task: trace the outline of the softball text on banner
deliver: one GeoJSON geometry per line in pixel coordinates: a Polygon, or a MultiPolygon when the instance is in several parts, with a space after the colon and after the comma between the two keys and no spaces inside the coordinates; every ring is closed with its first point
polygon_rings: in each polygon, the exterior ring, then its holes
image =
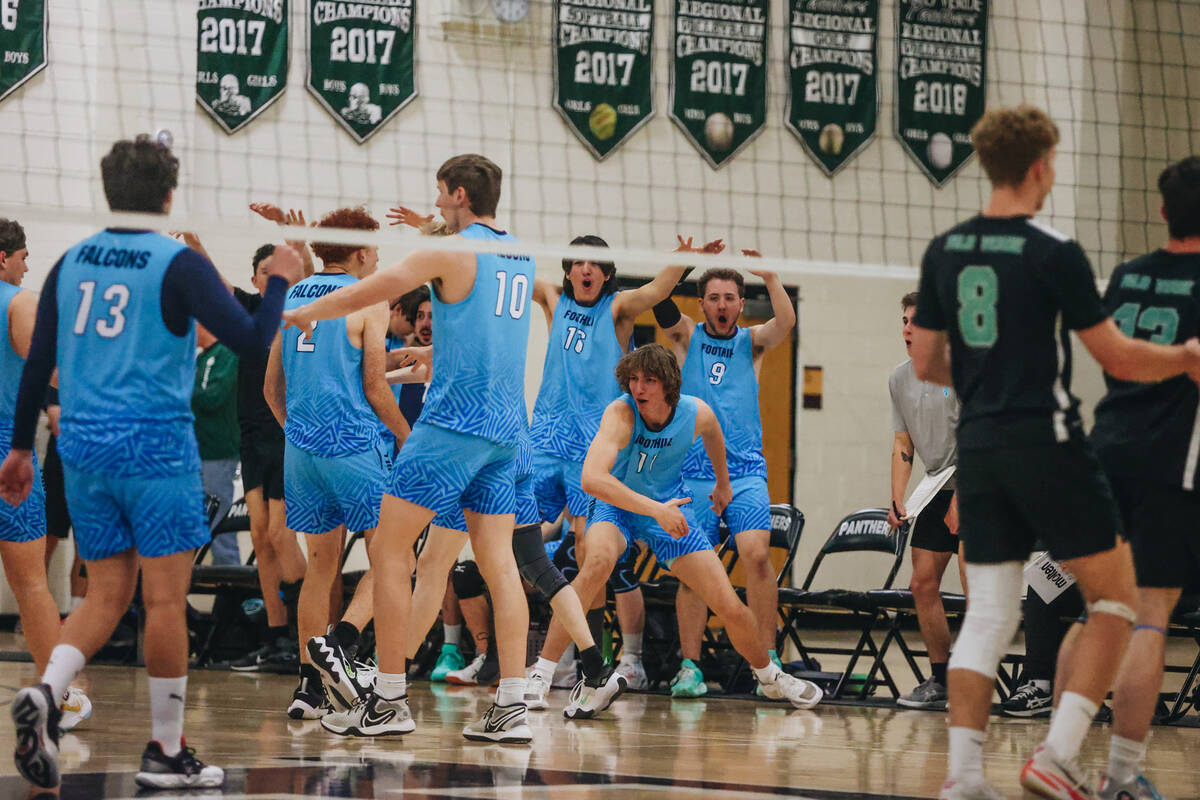
{"type": "Polygon", "coordinates": [[[556,0],[554,7],[554,49],[555,107],[573,132],[597,159],[603,160],[654,114],[652,56],[654,11],[653,0],[556,0]]]}
{"type": "Polygon", "coordinates": [[[0,101],[39,72],[46,66],[46,41],[47,19],[45,0],[0,0],[0,55],[4,59],[0,66],[0,101]]]}
{"type": "Polygon", "coordinates": [[[199,0],[198,14],[196,100],[226,132],[232,134],[247,124],[279,97],[285,89],[288,63],[288,0],[199,0]]]}

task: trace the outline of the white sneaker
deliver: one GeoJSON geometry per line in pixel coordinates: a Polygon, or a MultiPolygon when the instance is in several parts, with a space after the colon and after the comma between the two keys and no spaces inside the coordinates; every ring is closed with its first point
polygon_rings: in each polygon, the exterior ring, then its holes
{"type": "Polygon", "coordinates": [[[322,727],[334,734],[365,737],[406,734],[415,730],[415,723],[412,718],[406,694],[394,700],[383,699],[372,691],[360,699],[347,711],[327,713],[321,720],[322,727]]]}
{"type": "Polygon", "coordinates": [[[71,731],[91,717],[93,707],[91,702],[83,690],[72,686],[68,690],[64,699],[60,706],[62,714],[59,724],[59,728],[61,732],[71,731]]]}
{"type": "Polygon", "coordinates": [[[796,708],[807,709],[814,707],[823,699],[823,690],[813,682],[798,678],[781,671],[773,682],[761,684],[764,696],[773,700],[786,699],[796,708]]]}
{"type": "Polygon", "coordinates": [[[551,679],[551,686],[554,688],[573,688],[579,679],[579,664],[578,659],[573,659],[565,663],[559,662],[551,679]]]}
{"type": "Polygon", "coordinates": [[[527,673],[527,683],[524,698],[524,702],[529,710],[544,710],[548,708],[548,701],[547,697],[550,686],[550,680],[541,672],[534,667],[527,673]]]}
{"type": "Polygon", "coordinates": [[[638,691],[646,690],[648,686],[648,679],[641,659],[622,659],[617,663],[616,672],[625,678],[628,689],[638,691]]]}
{"type": "Polygon", "coordinates": [[[1094,800],[1095,796],[1089,788],[1089,776],[1076,759],[1065,761],[1058,759],[1051,749],[1042,744],[1036,749],[1034,755],[1026,762],[1020,774],[1020,782],[1023,787],[1033,793],[1049,800],[1094,800]]]}
{"type": "Polygon", "coordinates": [[[474,686],[479,684],[478,675],[484,664],[487,655],[482,653],[476,656],[468,665],[461,669],[452,671],[446,674],[446,682],[452,684],[474,686]]]}
{"type": "Polygon", "coordinates": [[[604,683],[599,686],[590,686],[586,680],[581,680],[573,690],[570,702],[563,712],[566,719],[589,719],[609,707],[627,688],[626,678],[614,669],[605,678],[604,683]]]}
{"type": "Polygon", "coordinates": [[[971,783],[966,783],[947,778],[943,784],[939,796],[939,800],[1004,800],[1004,796],[985,782],[971,783]]]}
{"type": "Polygon", "coordinates": [[[532,733],[527,723],[527,709],[523,702],[506,706],[500,706],[493,703],[485,712],[481,719],[468,724],[463,730],[463,734],[468,740],[523,744],[532,741],[532,733]]]}

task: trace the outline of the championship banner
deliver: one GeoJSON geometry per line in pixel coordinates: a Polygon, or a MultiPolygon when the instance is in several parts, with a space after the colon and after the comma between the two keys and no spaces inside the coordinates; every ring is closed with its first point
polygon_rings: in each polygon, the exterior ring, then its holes
{"type": "Polygon", "coordinates": [[[984,112],[986,99],[986,49],[989,0],[897,0],[897,90],[895,131],[903,146],[937,187],[944,185],[974,153],[968,133],[984,112]]]}
{"type": "Polygon", "coordinates": [[[598,160],[602,160],[648,121],[654,112],[652,55],[654,11],[653,0],[556,0],[554,7],[554,53],[555,107],[571,130],[598,160]]]}
{"type": "Polygon", "coordinates": [[[675,0],[671,89],[671,117],[712,167],[717,169],[754,139],[763,129],[766,118],[766,49],[769,24],[769,0],[675,0]]]}
{"type": "Polygon", "coordinates": [[[198,19],[196,100],[227,133],[232,134],[252,120],[280,96],[285,89],[288,64],[288,0],[199,0],[198,19]]]}
{"type": "Polygon", "coordinates": [[[415,0],[309,0],[308,29],[308,90],[359,144],[365,142],[417,95],[415,79],[415,0]]]}
{"type": "Polygon", "coordinates": [[[0,101],[46,67],[46,50],[47,14],[44,0],[0,0],[0,52],[4,60],[0,64],[0,101]]]}
{"type": "Polygon", "coordinates": [[[828,177],[832,177],[874,138],[880,95],[876,71],[879,0],[791,0],[789,27],[789,91],[786,124],[799,139],[807,152],[828,177]]]}

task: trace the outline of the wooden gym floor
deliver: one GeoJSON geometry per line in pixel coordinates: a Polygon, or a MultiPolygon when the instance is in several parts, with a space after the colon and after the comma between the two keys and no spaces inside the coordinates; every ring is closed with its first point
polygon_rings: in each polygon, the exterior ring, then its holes
{"type": "MultiPolygon", "coordinates": [[[[828,704],[813,711],[796,711],[777,703],[727,699],[675,701],[660,695],[628,694],[600,720],[567,723],[560,715],[568,692],[554,690],[551,710],[530,715],[535,738],[531,747],[471,744],[461,737],[460,727],[483,711],[491,691],[418,682],[409,691],[418,731],[399,739],[345,739],[326,734],[317,722],[291,722],[284,713],[295,679],[274,675],[244,675],[221,671],[196,671],[190,678],[186,734],[202,759],[226,768],[225,789],[152,796],[256,798],[452,798],[626,800],[693,797],[745,799],[799,796],[814,800],[935,797],[944,776],[947,742],[945,713],[828,704]]],[[[81,678],[95,705],[92,719],[62,741],[63,799],[142,797],[132,779],[149,732],[148,692],[143,670],[126,667],[90,667],[81,678]]],[[[1159,726],[1153,730],[1148,766],[1160,789],[1172,798],[1200,797],[1200,729],[1159,726]]],[[[1008,798],[1023,797],[1015,779],[1022,762],[1044,735],[1046,722],[993,717],[987,752],[989,777],[1008,798]]],[[[6,705],[14,689],[34,679],[32,664],[0,662],[0,700],[6,705]]],[[[24,798],[28,792],[8,757],[0,760],[0,798],[24,798]]],[[[1094,726],[1083,757],[1089,768],[1103,767],[1109,726],[1094,726]]],[[[10,752],[15,741],[6,713],[0,723],[0,751],[10,752]]]]}

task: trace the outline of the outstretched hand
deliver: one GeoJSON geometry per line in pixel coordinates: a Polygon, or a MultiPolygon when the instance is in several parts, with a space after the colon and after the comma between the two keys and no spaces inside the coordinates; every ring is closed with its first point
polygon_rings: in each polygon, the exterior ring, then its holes
{"type": "Polygon", "coordinates": [[[291,244],[284,244],[275,248],[272,254],[264,262],[268,276],[284,278],[290,286],[304,278],[303,262],[297,250],[291,244]]]}
{"type": "Polygon", "coordinates": [[[389,209],[386,217],[391,220],[390,225],[407,225],[419,230],[425,225],[435,220],[433,214],[423,216],[409,208],[402,206],[398,206],[389,209]]]}
{"type": "Polygon", "coordinates": [[[400,360],[396,367],[397,369],[414,366],[419,366],[423,367],[431,373],[433,368],[432,357],[432,346],[417,346],[400,348],[392,352],[399,354],[400,360]]]}
{"type": "Polygon", "coordinates": [[[286,224],[286,218],[282,209],[275,204],[262,202],[249,203],[249,207],[252,211],[270,221],[280,224],[286,224]]]}
{"type": "Polygon", "coordinates": [[[718,254],[725,249],[725,245],[722,239],[717,239],[706,243],[697,248],[693,243],[694,237],[690,237],[685,238],[681,235],[677,235],[678,245],[674,252],[683,252],[713,254],[718,254]]]}

